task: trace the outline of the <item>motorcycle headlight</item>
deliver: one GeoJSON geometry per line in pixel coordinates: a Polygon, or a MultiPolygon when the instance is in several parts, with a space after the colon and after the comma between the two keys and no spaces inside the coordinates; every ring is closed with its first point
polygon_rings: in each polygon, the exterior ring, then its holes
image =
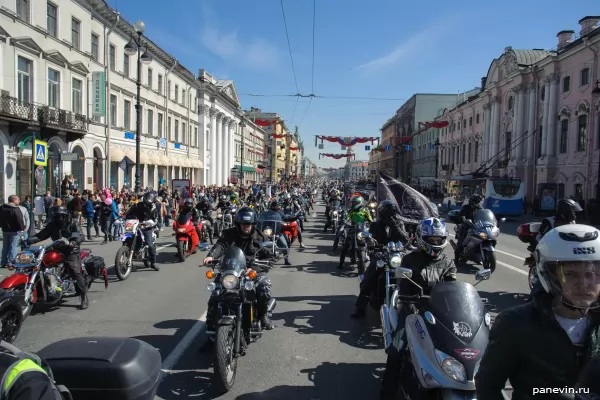
{"type": "Polygon", "coordinates": [[[390,266],[394,268],[400,267],[402,261],[402,257],[398,255],[395,255],[390,258],[390,266]]]}
{"type": "Polygon", "coordinates": [[[211,282],[207,284],[207,291],[212,292],[216,289],[216,284],[213,282],[211,282]]]}
{"type": "Polygon", "coordinates": [[[357,235],[357,239],[360,241],[364,240],[364,236],[363,232],[358,232],[357,235]]]}
{"type": "Polygon", "coordinates": [[[263,232],[265,236],[270,237],[272,235],[273,231],[271,228],[266,228],[263,232]]]}
{"type": "Polygon", "coordinates": [[[494,238],[497,238],[500,232],[501,231],[497,228],[495,228],[494,230],[493,228],[492,234],[494,238]]]}
{"type": "Polygon", "coordinates": [[[255,285],[253,281],[246,281],[244,284],[244,288],[249,291],[254,289],[255,285]]]}
{"type": "Polygon", "coordinates": [[[385,262],[382,260],[378,260],[376,263],[377,268],[381,268],[385,267],[385,262]]]}
{"type": "Polygon", "coordinates": [[[178,228],[178,231],[179,233],[183,233],[187,231],[187,228],[178,228]]]}
{"type": "Polygon", "coordinates": [[[32,263],[35,257],[33,253],[29,252],[23,252],[18,254],[17,254],[14,260],[15,264],[28,264],[32,263]]]}
{"type": "Polygon", "coordinates": [[[479,232],[479,237],[482,239],[488,239],[488,237],[487,233],[483,232],[479,232]]]}
{"type": "Polygon", "coordinates": [[[127,226],[125,228],[126,233],[127,232],[132,232],[133,230],[133,226],[131,225],[127,226]]]}
{"type": "Polygon", "coordinates": [[[467,377],[465,369],[463,365],[458,361],[454,358],[436,349],[435,352],[435,356],[440,366],[445,373],[455,381],[463,383],[467,381],[467,377]]]}
{"type": "Polygon", "coordinates": [[[239,282],[239,279],[235,276],[230,274],[228,275],[223,276],[221,283],[224,288],[228,290],[236,288],[239,282]]]}
{"type": "Polygon", "coordinates": [[[337,216],[338,215],[338,211],[333,211],[332,214],[333,216],[337,216]]]}

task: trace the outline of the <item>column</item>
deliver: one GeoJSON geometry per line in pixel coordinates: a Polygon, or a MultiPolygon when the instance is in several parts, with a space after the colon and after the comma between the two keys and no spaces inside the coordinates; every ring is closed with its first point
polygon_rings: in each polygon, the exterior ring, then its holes
{"type": "Polygon", "coordinates": [[[514,103],[513,104],[513,114],[511,130],[511,143],[509,144],[510,156],[510,161],[515,161],[517,158],[517,150],[515,146],[518,141],[519,132],[518,125],[520,116],[519,115],[519,95],[518,97],[519,90],[518,85],[513,88],[514,103]]]}
{"type": "Polygon", "coordinates": [[[541,137],[542,143],[541,147],[542,151],[542,157],[546,156],[547,152],[549,124],[550,115],[549,117],[550,93],[550,84],[548,80],[545,80],[544,87],[544,103],[543,122],[542,139],[541,137]]]}
{"type": "Polygon", "coordinates": [[[229,125],[229,140],[227,156],[227,160],[228,164],[232,169],[235,164],[234,155],[234,141],[236,128],[236,124],[233,120],[229,125]]]}
{"type": "Polygon", "coordinates": [[[490,159],[491,155],[490,142],[491,144],[491,134],[490,130],[491,124],[491,112],[490,105],[489,103],[484,106],[484,125],[482,135],[483,135],[482,146],[482,161],[486,161],[490,159]]]}
{"type": "Polygon", "coordinates": [[[222,163],[223,169],[221,175],[221,180],[225,186],[227,185],[230,172],[230,167],[226,157],[228,150],[228,144],[229,146],[228,138],[229,134],[228,127],[229,117],[224,117],[222,121],[222,125],[221,127],[222,131],[223,143],[222,153],[220,152],[219,154],[223,161],[222,163]]]}
{"type": "Polygon", "coordinates": [[[209,185],[217,185],[217,168],[216,166],[218,158],[216,154],[217,142],[217,116],[218,112],[215,108],[211,108],[210,111],[210,147],[209,152],[211,161],[210,170],[210,176],[209,185]]]}
{"type": "Polygon", "coordinates": [[[216,161],[216,184],[221,186],[225,183],[222,181],[224,165],[223,152],[223,137],[222,122],[224,115],[219,113],[217,117],[217,141],[216,152],[213,152],[212,156],[216,161]]]}
{"type": "Polygon", "coordinates": [[[557,121],[556,114],[557,116],[558,96],[558,74],[552,74],[549,79],[550,79],[550,98],[548,114],[548,128],[547,135],[548,139],[547,144],[547,156],[555,156],[555,151],[557,139],[557,127],[556,125],[557,121]]]}
{"type": "Polygon", "coordinates": [[[528,132],[530,135],[527,141],[527,157],[531,165],[535,165],[536,152],[534,147],[535,145],[535,138],[538,136],[535,131],[536,119],[536,88],[533,83],[528,86],[529,92],[528,91],[529,98],[528,121],[528,132]]]}
{"type": "MultiPolygon", "coordinates": [[[[501,148],[500,141],[501,124],[502,120],[501,115],[501,102],[499,97],[495,97],[495,103],[496,107],[494,111],[495,116],[494,117],[495,122],[493,128],[494,136],[493,134],[494,139],[493,146],[495,150],[491,157],[493,157],[497,155],[501,148]]],[[[502,155],[498,155],[497,158],[502,158],[502,155]]]]}
{"type": "Polygon", "coordinates": [[[517,131],[516,138],[519,142],[516,151],[516,157],[519,162],[524,158],[524,149],[526,142],[524,139],[526,119],[526,101],[525,88],[522,84],[519,89],[518,96],[517,131]]]}
{"type": "MultiPolygon", "coordinates": [[[[491,153],[488,159],[492,159],[496,157],[498,152],[497,143],[497,139],[498,133],[496,127],[498,124],[499,117],[498,116],[499,105],[494,99],[492,100],[491,113],[490,140],[489,145],[491,153]]],[[[498,160],[492,160],[494,163],[498,160]]]]}

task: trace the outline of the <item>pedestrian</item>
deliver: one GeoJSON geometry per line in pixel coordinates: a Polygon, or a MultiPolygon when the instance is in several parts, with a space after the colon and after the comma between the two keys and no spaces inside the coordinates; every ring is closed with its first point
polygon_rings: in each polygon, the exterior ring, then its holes
{"type": "Polygon", "coordinates": [[[7,266],[8,260],[16,257],[20,237],[26,228],[23,212],[19,206],[20,200],[17,195],[10,195],[8,198],[8,203],[1,206],[0,209],[0,226],[3,232],[3,245],[0,265],[3,269],[7,266]]]}

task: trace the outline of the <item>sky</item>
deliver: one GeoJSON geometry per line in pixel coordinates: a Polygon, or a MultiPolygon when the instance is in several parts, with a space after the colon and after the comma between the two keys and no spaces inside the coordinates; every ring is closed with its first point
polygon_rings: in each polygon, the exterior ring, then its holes
{"type": "MultiPolygon", "coordinates": [[[[243,109],[254,107],[281,115],[290,130],[297,126],[305,145],[305,155],[322,167],[342,167],[346,161],[319,157],[319,153],[344,153],[338,144],[326,143],[323,151],[315,147],[315,135],[338,136],[379,137],[382,125],[415,93],[460,93],[477,87],[494,59],[500,57],[507,45],[515,49],[552,48],[557,44],[556,33],[568,29],[579,31],[578,21],[584,16],[600,14],[599,0],[579,0],[572,2],[553,0],[505,0],[500,2],[428,0],[424,1],[370,0],[253,0],[106,0],[129,21],[143,20],[146,26],[145,34],[196,75],[201,67],[216,78],[233,80],[243,109]],[[313,99],[292,97],[296,94],[322,96],[313,99]],[[313,54],[313,16],[314,20],[314,59],[313,54]]],[[[355,145],[356,160],[368,160],[368,154],[363,145],[355,145]]]]}

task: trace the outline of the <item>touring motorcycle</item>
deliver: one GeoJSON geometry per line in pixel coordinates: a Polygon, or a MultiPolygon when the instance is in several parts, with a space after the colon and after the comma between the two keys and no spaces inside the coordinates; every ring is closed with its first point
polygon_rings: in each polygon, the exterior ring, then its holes
{"type": "Polygon", "coordinates": [[[269,239],[260,245],[268,250],[273,260],[278,261],[283,255],[285,250],[281,246],[283,245],[282,240],[285,241],[286,239],[282,238],[283,232],[283,220],[280,214],[274,211],[266,211],[259,214],[257,225],[257,229],[261,231],[269,239]]]}
{"type": "MultiPolygon", "coordinates": [[[[231,390],[235,381],[239,357],[244,356],[250,343],[257,341],[262,335],[262,327],[257,312],[257,299],[255,287],[259,278],[254,270],[248,271],[249,267],[258,266],[262,269],[271,267],[271,263],[267,261],[256,261],[248,263],[242,249],[231,245],[226,251],[222,259],[212,264],[212,269],[206,272],[207,279],[214,280],[207,285],[207,289],[216,299],[214,308],[210,318],[207,322],[209,329],[206,334],[214,341],[215,361],[215,374],[217,381],[225,391],[231,390]]],[[[275,307],[277,301],[273,298],[269,300],[267,309],[270,314],[275,307]]]]}

